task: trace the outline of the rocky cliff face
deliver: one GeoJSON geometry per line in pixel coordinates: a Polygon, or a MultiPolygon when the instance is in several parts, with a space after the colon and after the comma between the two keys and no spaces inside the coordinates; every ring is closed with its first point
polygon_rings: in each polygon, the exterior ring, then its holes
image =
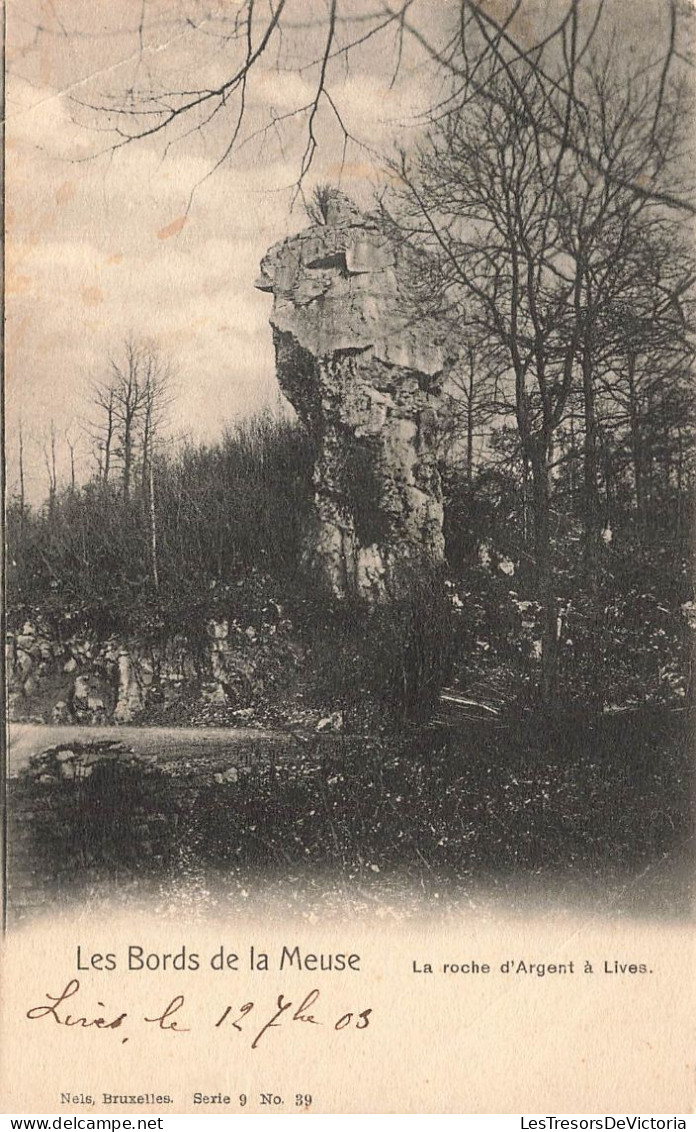
{"type": "Polygon", "coordinates": [[[336,190],[325,208],[325,224],[317,224],[271,248],[262,261],[257,287],[274,295],[272,322],[279,384],[316,440],[319,453],[314,474],[317,524],[309,551],[337,597],[356,596],[378,601],[398,596],[412,572],[441,564],[444,555],[442,494],[438,466],[439,419],[447,354],[434,320],[419,315],[413,287],[424,264],[412,250],[389,234],[377,218],[360,212],[350,200],[336,190]]]}
{"type": "Polygon", "coordinates": [[[292,636],[292,626],[276,605],[275,613],[254,626],[225,618],[207,620],[204,642],[194,643],[181,634],[157,643],[134,637],[99,639],[95,636],[76,635],[60,640],[40,621],[25,623],[21,631],[6,634],[6,669],[8,681],[8,712],[10,720],[52,723],[125,724],[146,719],[161,723],[246,723],[256,709],[274,697],[286,671],[292,671],[301,658],[292,636]]]}

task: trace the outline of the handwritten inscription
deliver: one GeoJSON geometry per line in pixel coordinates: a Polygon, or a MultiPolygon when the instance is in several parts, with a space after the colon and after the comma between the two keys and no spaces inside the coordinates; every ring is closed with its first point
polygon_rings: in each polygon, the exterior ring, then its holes
{"type": "MultiPolygon", "coordinates": [[[[126,1012],[121,1013],[108,1022],[103,1016],[91,1017],[84,1015],[76,1016],[63,1009],[65,1003],[79,992],[80,985],[78,979],[71,979],[61,994],[56,996],[47,993],[45,997],[49,1000],[47,1004],[36,1006],[27,1011],[26,1017],[33,1021],[49,1018],[63,1026],[104,1029],[116,1029],[122,1026],[127,1016],[126,1012]]],[[[98,1006],[105,1008],[103,1003],[97,1002],[98,1006]]]]}
{"type": "MultiPolygon", "coordinates": [[[[295,1026],[324,1027],[334,1031],[365,1030],[370,1026],[372,1007],[340,1013],[318,1005],[321,996],[319,988],[313,988],[300,1001],[294,1001],[282,993],[271,1008],[250,1001],[240,1006],[226,1005],[220,1013],[203,1024],[219,1031],[232,1030],[243,1034],[250,1044],[251,1049],[256,1050],[272,1029],[295,1026]]],[[[142,1015],[130,1016],[127,1011],[107,1012],[104,1002],[95,1004],[103,1011],[87,1010],[76,1002],[81,987],[78,979],[71,979],[60,994],[45,993],[46,1002],[32,1007],[26,1012],[27,1019],[72,1028],[103,1030],[120,1030],[138,1022],[165,1032],[178,1035],[188,1034],[195,1028],[194,1019],[187,1017],[186,999],[183,994],[177,995],[160,1010],[150,1011],[142,1015]]],[[[122,1036],[120,1041],[127,1042],[130,1036],[122,1036]]]]}

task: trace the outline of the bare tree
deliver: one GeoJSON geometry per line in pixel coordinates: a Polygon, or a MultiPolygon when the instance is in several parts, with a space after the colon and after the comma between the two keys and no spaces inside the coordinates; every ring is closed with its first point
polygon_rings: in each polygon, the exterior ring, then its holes
{"type": "Polygon", "coordinates": [[[541,693],[550,702],[555,685],[558,623],[550,522],[556,449],[575,389],[580,388],[584,413],[584,463],[587,561],[591,577],[596,577],[596,547],[601,532],[597,494],[598,425],[595,401],[601,318],[609,304],[628,299],[635,291],[636,250],[649,226],[664,225],[671,185],[680,182],[685,91],[667,81],[657,87],[641,63],[622,68],[610,48],[602,57],[586,53],[589,39],[581,40],[578,7],[572,4],[561,40],[563,50],[557,71],[561,104],[539,80],[538,68],[520,58],[502,68],[492,55],[454,107],[432,129],[414,160],[402,153],[394,168],[404,185],[407,238],[425,243],[440,260],[444,293],[461,296],[461,305],[504,355],[514,391],[512,402],[523,455],[531,470],[537,588],[543,611],[541,693]],[[633,184],[642,177],[651,188],[649,195],[633,184]]]}
{"type": "Polygon", "coordinates": [[[24,435],[23,422],[20,417],[18,428],[18,462],[19,484],[20,527],[21,532],[23,533],[25,520],[25,508],[26,504],[25,483],[24,441],[24,435]]]}
{"type": "Polygon", "coordinates": [[[619,437],[625,437],[626,462],[630,468],[636,520],[641,529],[646,524],[653,477],[652,468],[657,448],[663,461],[664,487],[668,492],[673,471],[681,495],[685,453],[690,445],[682,443],[692,431],[694,400],[691,386],[694,355],[692,301],[690,297],[696,277],[696,267],[691,254],[665,225],[642,231],[639,244],[634,248],[635,274],[632,288],[618,301],[607,303],[600,320],[602,350],[598,362],[599,418],[619,437]]]}
{"type": "MultiPolygon", "coordinates": [[[[133,76],[127,87],[106,92],[78,103],[84,110],[99,112],[101,127],[113,130],[109,151],[160,135],[168,148],[196,133],[209,137],[217,148],[208,176],[251,141],[276,141],[283,152],[287,133],[301,125],[303,141],[298,158],[297,188],[301,193],[324,132],[339,129],[345,158],[351,146],[370,150],[354,126],[342,92],[347,70],[374,55],[389,62],[383,70],[385,89],[396,82],[405,60],[422,64],[434,92],[425,116],[428,123],[466,107],[474,99],[500,96],[490,85],[504,77],[528,114],[542,109],[538,129],[546,144],[582,151],[576,128],[586,110],[575,81],[575,68],[596,41],[630,35],[626,4],[616,0],[564,0],[542,8],[528,0],[506,0],[494,6],[482,0],[445,0],[434,8],[430,0],[363,0],[329,0],[321,7],[292,0],[243,0],[231,9],[193,6],[183,15],[178,8],[163,22],[162,10],[144,1],[134,34],[133,76]],[[263,99],[254,83],[275,68],[301,74],[306,95],[282,111],[258,112],[263,99]],[[197,79],[178,88],[157,79],[155,63],[166,34],[186,44],[197,79]],[[531,84],[520,82],[520,66],[531,79],[531,84]],[[217,62],[227,61],[222,78],[217,62]]],[[[669,0],[652,18],[657,41],[649,65],[656,97],[651,130],[658,136],[661,99],[675,73],[691,68],[690,39],[693,11],[683,0],[669,0]]],[[[649,175],[637,177],[593,152],[590,159],[598,176],[650,200],[693,213],[693,200],[678,187],[659,186],[649,175]]]]}
{"type": "Polygon", "coordinates": [[[75,457],[77,444],[71,433],[69,428],[65,433],[65,439],[69,454],[70,466],[70,490],[73,495],[76,489],[76,461],[75,457]]]}
{"type": "Polygon", "coordinates": [[[641,175],[658,190],[681,183],[685,142],[683,123],[688,114],[689,97],[682,85],[665,82],[656,90],[652,75],[642,75],[638,67],[626,67],[613,51],[590,54],[586,64],[576,68],[576,87],[582,92],[583,112],[575,125],[575,141],[564,171],[557,220],[558,248],[565,262],[574,264],[581,283],[574,317],[578,323],[578,363],[582,384],[584,472],[585,566],[591,589],[596,587],[602,523],[598,484],[600,423],[597,401],[599,380],[617,347],[617,333],[625,342],[628,326],[637,320],[626,312],[642,310],[642,328],[663,355],[671,340],[683,342],[681,305],[694,279],[694,261],[684,245],[684,229],[668,208],[632,188],[641,175]],[[620,179],[596,177],[597,166],[622,170],[620,179]]]}
{"type": "Polygon", "coordinates": [[[57,448],[56,444],[57,436],[55,423],[52,418],[49,427],[48,432],[43,442],[42,447],[44,462],[48,478],[48,499],[49,513],[53,514],[55,508],[58,478],[57,473],[57,448]]]}
{"type": "MultiPolygon", "coordinates": [[[[442,448],[445,464],[454,465],[463,463],[467,485],[472,486],[478,456],[485,452],[493,423],[510,410],[510,405],[503,392],[502,381],[505,370],[496,363],[496,353],[484,339],[476,340],[473,335],[465,336],[465,341],[458,353],[458,360],[448,377],[444,391],[447,398],[447,407],[443,415],[442,434],[442,448]]],[[[460,311],[461,323],[466,326],[466,311],[460,311]]]]}
{"type": "Polygon", "coordinates": [[[151,348],[147,348],[144,359],[142,440],[142,472],[141,476],[142,494],[147,512],[148,521],[151,576],[156,589],[159,585],[157,510],[155,488],[155,463],[172,398],[171,384],[172,376],[171,367],[151,348]]]}
{"type": "Polygon", "coordinates": [[[168,410],[172,401],[173,370],[170,361],[162,356],[154,344],[131,336],[124,341],[120,353],[110,359],[109,376],[92,387],[92,419],[87,428],[96,449],[99,481],[105,486],[116,482],[124,506],[137,505],[147,531],[152,582],[156,588],[159,584],[155,463],[166,427],[168,410]]]}
{"type": "Polygon", "coordinates": [[[98,477],[104,485],[108,485],[112,468],[112,454],[115,432],[115,392],[110,382],[97,382],[91,387],[92,415],[85,427],[93,446],[97,464],[98,477]]]}

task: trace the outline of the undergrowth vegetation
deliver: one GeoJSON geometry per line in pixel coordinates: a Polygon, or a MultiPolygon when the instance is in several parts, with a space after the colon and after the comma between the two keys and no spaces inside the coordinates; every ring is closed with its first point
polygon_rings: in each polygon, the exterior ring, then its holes
{"type": "Polygon", "coordinates": [[[229,876],[250,877],[269,868],[292,875],[305,866],[353,880],[397,873],[416,882],[458,882],[468,877],[514,873],[553,875],[556,870],[635,870],[684,848],[690,833],[690,723],[684,718],[644,710],[625,720],[605,719],[599,727],[542,728],[531,719],[520,733],[478,724],[465,735],[420,730],[401,740],[319,737],[307,748],[288,738],[286,745],[237,747],[233,757],[154,765],[126,751],[76,744],[40,755],[13,787],[12,817],[32,839],[32,861],[45,878],[74,889],[108,877],[164,882],[173,877],[194,882],[202,868],[219,867],[229,876]]]}
{"type": "MultiPolygon", "coordinates": [[[[183,633],[194,657],[206,649],[206,626],[211,618],[227,619],[245,646],[239,669],[256,674],[247,683],[267,686],[234,702],[273,713],[273,698],[295,695],[342,711],[348,726],[399,727],[429,718],[446,683],[493,703],[503,688],[505,703],[534,704],[538,695],[543,611],[538,596],[525,493],[515,460],[481,468],[473,477],[453,464],[445,473],[446,578],[414,576],[410,591],[386,607],[336,602],[323,588],[305,553],[311,523],[313,447],[301,425],[264,415],[227,432],[219,444],[187,447],[156,464],[158,584],[149,568],[148,528],[141,520],[144,502],[135,491],[126,502],[115,486],[94,481],[56,497],[39,512],[11,505],[8,512],[8,601],[10,629],[38,621],[58,641],[81,633],[101,638],[113,633],[161,642],[183,633]]],[[[553,545],[558,637],[553,699],[556,706],[585,703],[598,710],[650,703],[681,705],[689,698],[694,607],[685,499],[656,491],[652,516],[637,523],[629,492],[615,491],[611,526],[590,584],[579,548],[582,503],[559,476],[552,501],[557,518],[553,545]]]]}

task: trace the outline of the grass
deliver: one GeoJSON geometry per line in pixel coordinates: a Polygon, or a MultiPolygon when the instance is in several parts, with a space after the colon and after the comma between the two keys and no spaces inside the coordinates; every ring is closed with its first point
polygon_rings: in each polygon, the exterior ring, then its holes
{"type": "MultiPolygon", "coordinates": [[[[564,869],[584,874],[638,873],[671,854],[683,852],[692,831],[691,722],[686,715],[655,710],[602,719],[595,726],[569,721],[543,724],[538,718],[497,730],[481,722],[447,733],[425,728],[397,738],[316,737],[309,750],[293,741],[236,751],[197,764],[193,758],[163,768],[130,754],[77,752],[95,768],[88,777],[51,777],[49,752],[12,788],[11,820],[24,824],[23,854],[47,890],[64,885],[79,893],[79,886],[186,875],[266,876],[300,869],[349,881],[398,875],[414,886],[435,882],[455,887],[486,878],[555,876],[564,869]]],[[[10,874],[21,888],[22,862],[18,856],[10,874]]]]}

